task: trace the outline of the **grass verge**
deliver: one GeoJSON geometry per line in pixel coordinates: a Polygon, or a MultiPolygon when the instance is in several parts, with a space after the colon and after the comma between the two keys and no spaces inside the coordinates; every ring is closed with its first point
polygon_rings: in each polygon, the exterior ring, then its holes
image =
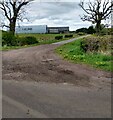
{"type": "Polygon", "coordinates": [[[71,61],[75,63],[86,64],[94,67],[95,68],[96,68],[107,71],[112,71],[113,73],[113,68],[111,67],[111,63],[113,60],[113,56],[101,54],[102,53],[86,53],[82,52],[80,48],[80,44],[82,39],[77,40],[75,41],[61,46],[56,49],[56,52],[62,56],[63,58],[71,61]]]}

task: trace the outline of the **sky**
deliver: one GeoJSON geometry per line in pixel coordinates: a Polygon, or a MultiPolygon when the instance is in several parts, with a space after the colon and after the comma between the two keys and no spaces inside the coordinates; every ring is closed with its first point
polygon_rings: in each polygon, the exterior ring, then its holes
{"type": "Polygon", "coordinates": [[[81,1],[77,0],[78,1],[74,0],[75,1],[77,2],[73,2],[73,0],[70,0],[71,2],[64,0],[65,1],[57,0],[48,0],[50,1],[44,0],[39,0],[41,1],[36,0],[30,4],[26,9],[27,9],[27,13],[26,15],[29,20],[30,21],[25,20],[20,24],[25,25],[46,25],[50,27],[57,26],[69,26],[70,30],[72,31],[82,27],[88,27],[92,24],[89,22],[84,22],[80,19],[81,18],[79,17],[83,15],[83,10],[79,7],[78,3],[81,1]],[[51,1],[53,2],[50,2],[51,1]]]}
{"type": "MultiPolygon", "coordinates": [[[[87,21],[83,22],[80,17],[81,16],[85,13],[84,12],[80,7],[78,4],[83,0],[34,0],[34,1],[29,4],[30,5],[25,6],[26,13],[23,17],[28,19],[27,21],[25,18],[23,22],[18,22],[20,23],[16,25],[19,25],[37,25],[47,25],[49,27],[57,27],[61,26],[61,27],[65,26],[69,26],[70,30],[71,31],[75,31],[77,29],[84,27],[88,28],[91,24],[92,23],[87,21]]],[[[88,0],[84,0],[82,1],[88,2],[90,1],[88,0]]],[[[92,2],[95,0],[89,0],[92,2]]]]}

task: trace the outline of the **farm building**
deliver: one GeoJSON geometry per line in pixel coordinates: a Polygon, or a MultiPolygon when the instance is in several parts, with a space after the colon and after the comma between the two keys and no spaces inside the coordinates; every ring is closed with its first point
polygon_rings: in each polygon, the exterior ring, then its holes
{"type": "Polygon", "coordinates": [[[48,33],[65,33],[69,32],[69,27],[48,27],[48,33]]]}
{"type": "Polygon", "coordinates": [[[47,25],[37,25],[35,26],[17,26],[15,31],[17,32],[15,33],[47,33],[47,25]]]}
{"type": "Polygon", "coordinates": [[[64,33],[69,32],[69,27],[47,27],[47,25],[37,25],[33,26],[17,26],[15,31],[17,32],[15,33],[64,33]]]}

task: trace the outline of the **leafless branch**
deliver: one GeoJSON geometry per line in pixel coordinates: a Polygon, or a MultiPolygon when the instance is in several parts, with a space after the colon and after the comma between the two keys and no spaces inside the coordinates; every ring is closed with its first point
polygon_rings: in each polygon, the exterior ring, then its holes
{"type": "Polygon", "coordinates": [[[108,19],[110,14],[111,14],[111,13],[113,6],[113,1],[110,5],[110,0],[104,0],[104,2],[103,2],[100,0],[95,0],[94,2],[90,2],[90,0],[88,4],[87,2],[87,8],[84,4],[84,2],[81,2],[79,5],[83,10],[86,14],[87,15],[82,15],[84,16],[80,18],[84,21],[89,21],[93,23],[96,23],[97,28],[99,28],[100,25],[102,20],[108,19]]]}
{"type": "Polygon", "coordinates": [[[0,8],[3,12],[5,17],[8,19],[9,23],[10,31],[13,31],[14,33],[15,29],[16,21],[18,20],[22,20],[23,19],[22,14],[24,14],[25,13],[23,9],[25,5],[29,4],[31,1],[34,1],[32,0],[7,0],[0,2],[0,8]]]}

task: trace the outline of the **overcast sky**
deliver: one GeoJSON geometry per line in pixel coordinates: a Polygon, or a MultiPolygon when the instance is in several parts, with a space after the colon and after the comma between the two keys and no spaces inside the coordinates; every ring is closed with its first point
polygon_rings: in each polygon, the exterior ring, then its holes
{"type": "MultiPolygon", "coordinates": [[[[26,17],[30,20],[29,21],[25,20],[23,22],[19,22],[19,25],[46,25],[50,27],[53,26],[69,26],[70,30],[75,30],[82,27],[86,27],[88,28],[91,24],[92,23],[85,21],[84,23],[80,18],[80,16],[82,16],[84,12],[80,7],[78,4],[79,4],[81,0],[35,0],[32,2],[27,6],[25,6],[25,8],[27,11],[26,17]]],[[[83,1],[88,2],[89,0],[85,0],[83,1]]],[[[92,2],[95,0],[90,0],[92,2]]],[[[4,22],[6,19],[5,17],[5,19],[4,22]]]]}
{"type": "Polygon", "coordinates": [[[82,27],[88,27],[92,24],[89,22],[84,22],[80,19],[80,15],[84,14],[83,13],[83,10],[78,6],[80,5],[78,5],[80,1],[78,0],[74,0],[75,1],[77,2],[73,2],[73,0],[71,0],[70,0],[71,2],[65,0],[65,2],[60,0],[49,0],[49,2],[46,0],[39,0],[41,1],[36,0],[30,4],[26,9],[27,9],[27,18],[29,18],[29,21],[25,20],[24,21],[22,24],[25,25],[40,25],[57,26],[69,26],[70,28],[70,30],[75,30],[82,27]],[[51,1],[53,2],[50,2],[51,1]]]}

